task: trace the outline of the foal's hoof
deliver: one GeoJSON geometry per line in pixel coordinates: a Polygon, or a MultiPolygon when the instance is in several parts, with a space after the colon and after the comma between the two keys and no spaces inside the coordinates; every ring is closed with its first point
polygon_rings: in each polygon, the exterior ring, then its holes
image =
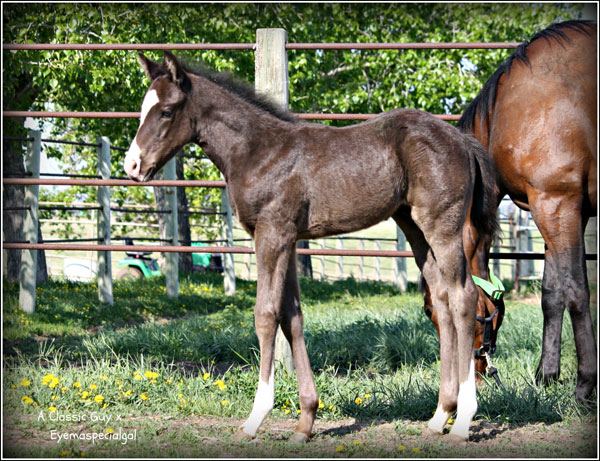
{"type": "Polygon", "coordinates": [[[234,436],[233,439],[236,442],[242,442],[249,441],[255,438],[253,436],[246,433],[240,428],[234,436]]]}
{"type": "Polygon", "coordinates": [[[294,432],[294,434],[290,437],[289,442],[292,443],[305,443],[309,441],[310,437],[307,435],[301,432],[294,432]]]}
{"type": "Polygon", "coordinates": [[[449,444],[455,447],[466,447],[468,444],[468,438],[469,437],[465,438],[462,436],[457,435],[457,434],[450,433],[445,436],[445,441],[449,444]]]}
{"type": "Polygon", "coordinates": [[[422,431],[422,435],[427,436],[441,436],[443,433],[443,431],[434,430],[428,426],[426,426],[422,431]]]}

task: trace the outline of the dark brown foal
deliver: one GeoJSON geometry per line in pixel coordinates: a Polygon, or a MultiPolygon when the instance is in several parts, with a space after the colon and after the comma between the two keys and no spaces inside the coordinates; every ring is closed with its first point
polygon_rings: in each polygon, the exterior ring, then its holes
{"type": "Polygon", "coordinates": [[[255,324],[261,354],[258,386],[251,414],[239,431],[237,439],[252,438],[274,405],[274,342],[278,324],[291,344],[298,380],[301,416],[292,441],[306,441],[310,438],[319,401],[304,340],[295,259],[296,241],[352,232],[393,217],[406,234],[419,266],[429,283],[440,322],[441,381],[438,408],[428,427],[441,433],[452,411],[458,412],[450,434],[467,440],[470,423],[477,409],[473,357],[474,328],[477,294],[463,249],[463,229],[467,221],[485,239],[496,227],[494,207],[489,207],[487,183],[492,180],[489,158],[477,140],[429,114],[414,110],[392,110],[365,122],[340,129],[312,123],[303,123],[254,94],[251,89],[219,74],[185,69],[172,54],[165,52],[162,65],[140,55],[140,63],[152,82],[143,101],[140,126],[125,159],[124,170],[134,180],[147,181],[187,143],[198,143],[226,177],[229,199],[236,216],[255,242],[258,273],[255,324]]]}

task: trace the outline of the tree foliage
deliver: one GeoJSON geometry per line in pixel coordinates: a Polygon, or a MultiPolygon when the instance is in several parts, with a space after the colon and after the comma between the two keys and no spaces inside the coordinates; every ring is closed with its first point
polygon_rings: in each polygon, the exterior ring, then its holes
{"type": "MultiPolygon", "coordinates": [[[[427,4],[179,4],[175,3],[127,4],[7,4],[3,5],[3,43],[217,43],[254,42],[256,28],[286,28],[289,42],[485,42],[522,41],[553,22],[581,17],[582,6],[570,4],[427,4]]],[[[434,113],[460,113],[511,50],[293,50],[288,52],[290,83],[290,108],[296,112],[375,113],[399,107],[422,109],[434,113]]],[[[138,111],[148,84],[133,51],[4,51],[3,105],[6,110],[138,111]]],[[[137,131],[138,119],[44,119],[41,126],[51,126],[54,138],[94,142],[99,135],[108,136],[113,145],[127,147],[137,131]]],[[[227,70],[250,82],[254,80],[254,57],[252,51],[187,51],[176,53],[190,60],[201,61],[218,71],[227,70]]],[[[95,174],[96,154],[93,148],[67,148],[44,145],[48,156],[60,158],[66,172],[95,174]]],[[[154,199],[151,188],[112,188],[112,200],[116,203],[152,203],[154,199]]],[[[219,173],[211,164],[189,159],[185,172],[186,179],[218,179],[219,173]]],[[[59,200],[95,201],[95,190],[73,186],[66,191],[45,194],[59,200]]],[[[206,206],[216,201],[215,191],[188,189],[190,207],[206,206]]],[[[22,135],[24,130],[21,122],[3,119],[5,134],[22,135]]],[[[113,151],[112,175],[121,177],[124,152],[113,151]]],[[[160,60],[162,52],[148,51],[147,56],[160,60]]],[[[202,154],[193,146],[188,152],[202,154]]]]}

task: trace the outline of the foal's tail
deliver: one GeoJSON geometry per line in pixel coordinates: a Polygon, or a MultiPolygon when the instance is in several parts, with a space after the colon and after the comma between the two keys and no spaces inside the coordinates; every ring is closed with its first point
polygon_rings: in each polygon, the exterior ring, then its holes
{"type": "Polygon", "coordinates": [[[463,133],[466,138],[465,142],[469,153],[475,164],[475,180],[472,201],[471,216],[471,220],[481,239],[489,238],[490,243],[499,235],[500,229],[497,216],[497,204],[494,191],[495,183],[495,169],[492,158],[479,142],[478,140],[469,134],[463,133]]]}

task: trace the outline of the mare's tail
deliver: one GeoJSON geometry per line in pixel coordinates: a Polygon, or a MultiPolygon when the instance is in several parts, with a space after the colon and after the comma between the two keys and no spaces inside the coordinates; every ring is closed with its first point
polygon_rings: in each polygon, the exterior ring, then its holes
{"type": "Polygon", "coordinates": [[[481,239],[489,239],[489,244],[499,235],[500,229],[497,216],[497,204],[495,194],[495,167],[492,158],[479,142],[478,140],[469,134],[463,133],[466,138],[465,142],[469,153],[475,162],[475,180],[472,201],[471,216],[471,220],[481,239]]]}

